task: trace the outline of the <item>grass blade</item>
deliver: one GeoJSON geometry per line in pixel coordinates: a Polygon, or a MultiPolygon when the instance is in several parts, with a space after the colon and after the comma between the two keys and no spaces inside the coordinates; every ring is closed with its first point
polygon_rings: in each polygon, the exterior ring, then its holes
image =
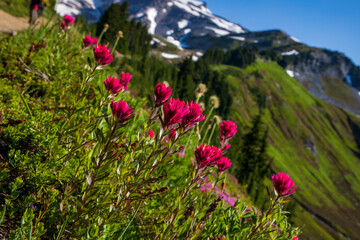
{"type": "Polygon", "coordinates": [[[59,232],[57,236],[56,240],[60,240],[63,233],[65,229],[65,227],[67,223],[67,218],[64,223],[63,223],[59,232]]]}
{"type": "Polygon", "coordinates": [[[20,97],[26,108],[30,115],[33,117],[33,115],[30,108],[25,99],[21,93],[19,93],[20,97]]]}
{"type": "Polygon", "coordinates": [[[121,240],[123,236],[131,224],[135,217],[140,207],[142,202],[140,202],[137,208],[137,209],[132,217],[132,218],[124,230],[121,235],[118,239],[119,240],[121,240]]]}

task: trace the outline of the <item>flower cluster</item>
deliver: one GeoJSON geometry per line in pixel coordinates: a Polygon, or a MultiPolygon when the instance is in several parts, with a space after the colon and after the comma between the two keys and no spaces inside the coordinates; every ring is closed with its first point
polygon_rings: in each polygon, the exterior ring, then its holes
{"type": "Polygon", "coordinates": [[[122,101],[116,102],[112,101],[111,105],[110,105],[114,119],[118,122],[121,123],[123,123],[130,119],[134,117],[133,113],[133,109],[131,109],[129,105],[124,101],[122,101]]]}
{"type": "Polygon", "coordinates": [[[104,84],[107,91],[109,93],[114,95],[122,91],[123,87],[123,86],[120,82],[118,78],[114,78],[110,76],[104,80],[104,84]]]}
{"type": "Polygon", "coordinates": [[[231,165],[231,161],[227,158],[223,156],[222,152],[215,146],[204,145],[200,145],[195,151],[195,155],[197,163],[199,167],[199,168],[210,167],[217,165],[220,172],[227,170],[231,165]]]}
{"type": "Polygon", "coordinates": [[[182,125],[184,129],[188,129],[191,128],[197,123],[204,120],[206,118],[202,114],[203,111],[199,105],[200,104],[194,103],[192,101],[185,107],[188,109],[188,113],[185,115],[184,116],[182,120],[182,125]]]}
{"type": "Polygon", "coordinates": [[[289,176],[288,174],[281,172],[277,175],[275,173],[272,177],[272,181],[275,191],[276,192],[278,196],[283,197],[288,196],[294,193],[296,189],[297,186],[294,187],[295,183],[294,182],[289,176]]]}
{"type": "Polygon", "coordinates": [[[90,37],[92,36],[86,35],[84,39],[83,37],[83,41],[84,45],[86,48],[92,46],[96,46],[97,42],[98,44],[98,40],[99,39],[95,38],[90,37]]]}
{"type": "Polygon", "coordinates": [[[111,77],[111,76],[105,79],[104,82],[105,87],[108,93],[115,95],[123,90],[127,90],[127,88],[132,76],[128,73],[122,73],[121,75],[121,79],[111,77]]]}
{"type": "Polygon", "coordinates": [[[121,75],[120,82],[123,86],[125,91],[126,89],[127,91],[128,85],[130,82],[132,77],[133,76],[129,74],[131,73],[126,73],[122,72],[121,75]]]}
{"type": "Polygon", "coordinates": [[[154,92],[155,108],[163,106],[164,119],[162,119],[162,124],[164,129],[168,129],[172,127],[176,124],[178,124],[184,129],[182,130],[187,130],[193,127],[197,123],[204,120],[206,118],[202,114],[203,110],[201,109],[200,105],[191,101],[190,103],[186,103],[178,99],[170,98],[172,91],[170,87],[165,84],[158,83],[155,88],[154,92]]]}
{"type": "Polygon", "coordinates": [[[170,97],[171,96],[172,90],[169,86],[166,86],[166,84],[158,83],[155,88],[154,93],[154,97],[156,105],[155,107],[159,107],[165,104],[166,102],[170,97]]]}
{"type": "Polygon", "coordinates": [[[61,27],[65,32],[69,26],[70,27],[74,22],[75,20],[75,18],[74,18],[69,15],[65,15],[64,18],[64,19],[61,23],[61,27]]]}
{"type": "Polygon", "coordinates": [[[107,65],[111,63],[113,59],[113,55],[110,54],[110,48],[108,49],[106,45],[102,46],[101,45],[97,45],[93,50],[95,61],[97,65],[107,65]]]}
{"type": "Polygon", "coordinates": [[[222,145],[223,145],[234,136],[237,132],[237,127],[235,123],[231,121],[224,120],[220,125],[220,134],[221,132],[220,138],[222,141],[222,145]]]}
{"type": "Polygon", "coordinates": [[[168,103],[163,106],[164,117],[163,122],[163,127],[167,129],[175,124],[179,123],[181,122],[183,117],[188,113],[189,113],[189,109],[186,107],[186,103],[178,99],[173,99],[173,98],[168,101],[168,103]]]}

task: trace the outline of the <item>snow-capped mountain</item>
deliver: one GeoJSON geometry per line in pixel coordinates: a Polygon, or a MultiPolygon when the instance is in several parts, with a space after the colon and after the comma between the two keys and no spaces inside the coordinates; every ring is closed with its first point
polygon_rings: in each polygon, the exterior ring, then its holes
{"type": "MultiPolygon", "coordinates": [[[[279,62],[291,77],[295,78],[306,88],[316,96],[324,100],[360,115],[360,68],[344,55],[340,53],[323,49],[309,47],[298,40],[282,31],[276,30],[253,32],[214,14],[207,8],[206,3],[196,0],[128,0],[130,7],[130,17],[147,25],[150,34],[161,35],[169,42],[175,45],[181,50],[185,48],[195,50],[200,54],[210,48],[221,48],[226,49],[232,46],[255,47],[260,51],[269,50],[275,52],[279,58],[279,62]],[[328,83],[329,79],[339,79],[347,88],[347,95],[351,97],[352,101],[345,101],[343,97],[336,98],[328,94],[327,87],[332,85],[332,81],[328,83]]],[[[99,21],[103,13],[113,4],[126,2],[123,0],[57,0],[56,11],[61,15],[69,14],[74,16],[82,15],[91,22],[99,21]]],[[[176,58],[180,56],[161,53],[164,58],[176,58]]],[[[153,42],[159,41],[155,36],[153,42]]]]}
{"type": "MultiPolygon", "coordinates": [[[[176,45],[180,48],[188,46],[186,39],[191,33],[192,38],[209,35],[218,37],[231,34],[239,34],[249,32],[241,26],[215,15],[207,8],[205,3],[200,1],[194,0],[129,0],[131,17],[147,24],[150,34],[155,34],[163,36],[170,42],[176,45]]],[[[56,5],[56,11],[61,15],[67,14],[74,15],[84,15],[90,22],[97,22],[100,18],[102,14],[111,4],[124,2],[124,0],[59,0],[56,5]]]]}

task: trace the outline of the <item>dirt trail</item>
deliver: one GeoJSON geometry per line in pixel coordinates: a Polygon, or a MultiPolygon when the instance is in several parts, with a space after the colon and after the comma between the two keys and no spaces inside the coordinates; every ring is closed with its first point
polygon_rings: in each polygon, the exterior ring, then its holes
{"type": "MultiPolygon", "coordinates": [[[[29,19],[27,18],[16,17],[11,15],[8,13],[0,9],[0,32],[7,33],[12,34],[10,33],[15,33],[19,31],[24,30],[29,27],[29,22],[28,24],[29,19]]],[[[43,22],[46,20],[44,18],[40,18],[42,19],[37,20],[37,26],[35,27],[39,27],[40,24],[38,23],[43,22]]]]}

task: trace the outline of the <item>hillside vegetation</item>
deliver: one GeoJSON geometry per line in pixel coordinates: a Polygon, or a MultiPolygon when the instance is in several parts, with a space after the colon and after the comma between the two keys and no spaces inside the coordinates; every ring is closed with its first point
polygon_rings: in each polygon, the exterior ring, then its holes
{"type": "Polygon", "coordinates": [[[332,234],[332,237],[319,229],[317,224],[332,233],[332,228],[348,237],[356,239],[358,228],[358,209],[360,188],[359,145],[360,121],[357,117],[345,111],[317,99],[308,92],[294,79],[288,76],[282,68],[273,62],[266,63],[258,61],[254,64],[242,69],[231,66],[221,65],[213,65],[212,68],[226,75],[226,81],[231,84],[231,94],[235,100],[231,108],[231,115],[243,125],[249,124],[253,116],[257,115],[260,108],[258,100],[259,93],[264,97],[262,116],[264,124],[268,129],[268,155],[273,158],[272,169],[284,171],[291,173],[299,184],[300,190],[296,200],[299,204],[296,222],[305,224],[304,230],[307,235],[321,239],[341,238],[339,234],[332,234]],[[305,217],[304,210],[315,217],[316,223],[305,217]]]}
{"type": "MultiPolygon", "coordinates": [[[[130,72],[133,76],[128,92],[119,98],[127,100],[137,113],[136,121],[129,125],[124,136],[130,143],[139,137],[138,130],[145,131],[150,130],[145,123],[149,116],[154,86],[159,82],[167,81],[173,89],[172,96],[184,100],[195,100],[194,93],[199,83],[206,83],[208,91],[199,101],[205,104],[204,114],[209,116],[204,125],[180,140],[180,144],[187,145],[184,158],[175,155],[169,166],[161,166],[155,178],[159,178],[166,172],[170,177],[144,189],[150,192],[172,185],[169,191],[145,200],[150,206],[141,205],[133,199],[123,208],[125,219],[110,231],[109,236],[121,236],[133,237],[146,233],[149,238],[159,233],[165,217],[156,218],[160,229],[148,229],[153,215],[170,214],[172,205],[168,202],[176,202],[177,185],[181,188],[184,179],[191,181],[188,174],[192,166],[193,149],[201,142],[216,145],[220,135],[217,121],[213,114],[235,121],[239,131],[232,141],[228,154],[232,161],[231,175],[226,175],[226,187],[229,199],[236,197],[265,211],[271,206],[266,188],[273,190],[270,181],[271,174],[279,171],[289,173],[298,186],[294,201],[287,205],[292,214],[290,219],[297,226],[304,226],[302,239],[341,239],[345,236],[355,240],[359,234],[358,225],[360,186],[359,171],[360,121],[356,116],[316,98],[285,72],[277,63],[265,60],[266,56],[253,48],[234,48],[229,52],[211,50],[196,62],[188,58],[181,63],[173,65],[156,56],[148,54],[149,38],[139,24],[133,35],[137,39],[133,45],[129,45],[130,26],[135,26],[123,15],[113,24],[109,22],[111,31],[107,32],[102,43],[110,42],[111,47],[116,41],[116,35],[123,26],[127,27],[124,38],[119,41],[117,57],[106,71],[97,71],[96,79],[84,88],[84,98],[79,102],[75,93],[83,87],[80,80],[88,77],[92,59],[91,51],[82,49],[81,39],[88,33],[102,32],[103,22],[95,26],[80,24],[64,35],[58,31],[58,26],[51,30],[49,25],[38,31],[28,31],[2,41],[1,55],[1,112],[0,153],[2,170],[7,173],[2,179],[3,193],[10,194],[14,190],[15,204],[3,211],[7,225],[6,232],[16,229],[23,215],[31,211],[37,215],[27,216],[27,222],[20,231],[25,233],[33,216],[33,222],[43,226],[56,220],[62,224],[48,228],[58,233],[67,226],[66,213],[59,210],[62,194],[68,194],[65,187],[74,177],[78,161],[91,152],[91,145],[84,145],[73,153],[71,149],[78,145],[82,136],[81,128],[90,128],[93,114],[111,115],[109,106],[101,111],[97,104],[105,92],[103,82],[109,74],[120,76],[123,71],[130,72]],[[54,212],[39,219],[49,196],[53,202],[54,212]],[[211,99],[214,94],[220,99],[220,108],[213,109],[211,99]],[[54,161],[64,155],[69,156],[69,162],[54,161]],[[135,216],[138,212],[147,216],[146,221],[135,216]],[[66,119],[73,113],[73,123],[68,124],[66,119]],[[129,231],[124,230],[133,221],[129,231]],[[38,208],[27,207],[24,202],[38,208]],[[161,208],[166,203],[169,208],[161,208]]],[[[214,236],[238,221],[248,219],[248,215],[237,216],[236,209],[228,208],[226,204],[216,213],[216,217],[209,219],[203,234],[214,236]],[[226,214],[231,215],[234,219],[222,218],[226,214]],[[216,220],[222,222],[217,230],[216,220]]],[[[93,219],[84,219],[83,226],[92,221],[91,228],[80,228],[76,234],[80,235],[87,231],[97,236],[101,222],[96,214],[93,219]]],[[[86,185],[87,166],[75,181],[75,186],[86,185]]],[[[106,124],[100,115],[96,119],[106,133],[106,124]]],[[[99,135],[94,132],[87,137],[93,142],[99,135]]],[[[260,224],[261,219],[254,210],[253,220],[260,224]]],[[[203,195],[195,191],[193,196],[204,201],[203,195]]],[[[285,239],[287,237],[271,233],[274,239],[285,239]]],[[[81,198],[82,191],[75,192],[74,199],[81,198]]],[[[125,171],[136,172],[136,165],[125,171]]],[[[76,214],[77,210],[69,211],[69,216],[76,214]]],[[[155,126],[155,133],[159,132],[161,126],[155,126]]],[[[211,175],[209,180],[214,181],[217,176],[211,175]]],[[[247,229],[248,238],[252,234],[252,230],[247,229]]],[[[244,227],[233,228],[245,232],[244,227]]],[[[146,144],[155,144],[147,138],[146,144]]],[[[98,208],[107,209],[105,203],[98,208]]],[[[75,209],[80,207],[76,204],[71,205],[75,209]]],[[[241,211],[246,206],[239,204],[241,211]]]]}

